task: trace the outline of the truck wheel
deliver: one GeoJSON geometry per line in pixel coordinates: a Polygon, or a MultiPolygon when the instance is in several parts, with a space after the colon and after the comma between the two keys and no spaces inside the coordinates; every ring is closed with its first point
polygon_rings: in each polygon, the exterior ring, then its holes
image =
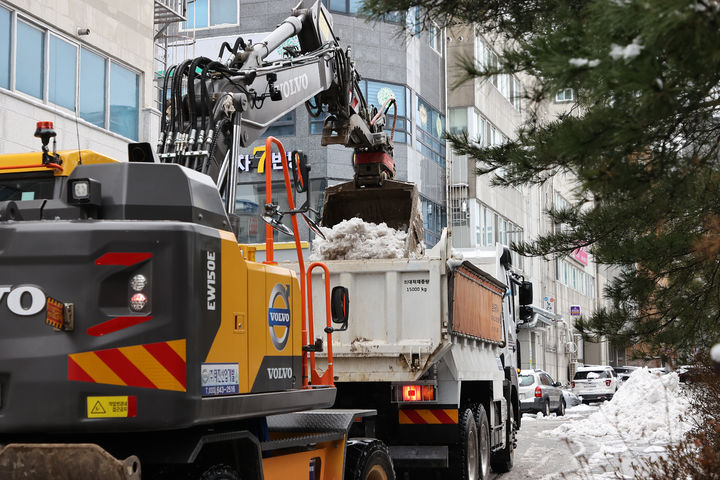
{"type": "Polygon", "coordinates": [[[513,468],[514,462],[516,429],[515,424],[514,411],[512,403],[508,401],[508,414],[505,447],[501,450],[493,454],[491,458],[491,465],[494,472],[501,473],[509,472],[513,468]]]}
{"type": "Polygon", "coordinates": [[[388,449],[382,441],[373,439],[349,439],[346,445],[345,471],[344,480],[395,480],[395,476],[392,464],[388,449]]]}
{"type": "Polygon", "coordinates": [[[217,464],[212,466],[203,472],[198,478],[200,480],[240,480],[240,476],[235,469],[225,464],[217,464]]]}
{"type": "Polygon", "coordinates": [[[479,461],[479,478],[483,480],[487,480],[490,475],[491,449],[490,440],[490,432],[489,423],[486,411],[482,405],[478,405],[475,411],[475,419],[479,434],[478,448],[479,452],[478,463],[479,461]]]}
{"type": "Polygon", "coordinates": [[[482,479],[479,470],[479,444],[480,440],[478,432],[478,427],[472,409],[468,408],[460,412],[458,427],[458,440],[455,445],[451,445],[450,454],[450,463],[451,477],[455,480],[478,480],[482,479]]]}

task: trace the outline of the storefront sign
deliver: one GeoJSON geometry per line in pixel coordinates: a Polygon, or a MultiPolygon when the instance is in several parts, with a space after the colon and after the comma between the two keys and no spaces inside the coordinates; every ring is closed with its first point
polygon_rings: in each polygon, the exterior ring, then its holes
{"type": "MultiPolygon", "coordinates": [[[[264,173],[265,171],[266,157],[265,146],[256,146],[253,150],[252,154],[240,154],[238,160],[238,169],[240,173],[245,172],[249,172],[256,168],[257,173],[264,173]]],[[[281,157],[279,152],[273,151],[271,155],[271,160],[272,170],[282,170],[282,166],[281,157]]],[[[288,167],[292,169],[291,152],[287,152],[286,156],[288,163],[288,167]]]]}
{"type": "Polygon", "coordinates": [[[576,260],[582,264],[586,266],[588,265],[588,256],[587,247],[581,247],[579,248],[574,250],[572,254],[572,257],[576,260]]]}
{"type": "Polygon", "coordinates": [[[552,313],[555,313],[555,307],[556,301],[554,297],[545,296],[544,299],[543,304],[543,308],[548,311],[552,313]]]}
{"type": "Polygon", "coordinates": [[[571,305],[570,308],[570,316],[573,317],[580,317],[581,313],[581,307],[578,305],[571,305]]]}

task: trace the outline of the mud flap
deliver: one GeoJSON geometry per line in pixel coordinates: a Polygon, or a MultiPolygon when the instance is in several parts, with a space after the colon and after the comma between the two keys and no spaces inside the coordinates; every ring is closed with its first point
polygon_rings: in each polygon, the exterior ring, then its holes
{"type": "Polygon", "coordinates": [[[409,233],[406,242],[406,257],[410,252],[425,253],[417,246],[422,244],[423,236],[423,227],[417,186],[412,183],[389,180],[385,180],[381,187],[373,187],[357,188],[354,182],[348,182],[329,187],[325,191],[322,215],[322,225],[331,228],[344,220],[348,220],[354,217],[358,217],[367,222],[378,224],[384,222],[389,227],[409,233]]]}
{"type": "Polygon", "coordinates": [[[122,461],[115,458],[99,446],[95,444],[24,444],[16,443],[0,448],[0,477],[4,480],[45,480],[49,479],[58,480],[140,480],[141,475],[140,460],[135,456],[131,456],[122,461]]]}

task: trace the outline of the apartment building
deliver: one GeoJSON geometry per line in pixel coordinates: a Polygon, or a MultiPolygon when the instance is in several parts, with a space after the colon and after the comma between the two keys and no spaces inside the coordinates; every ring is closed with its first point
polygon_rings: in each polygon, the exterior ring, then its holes
{"type": "MultiPolygon", "coordinates": [[[[534,284],[532,315],[520,328],[516,337],[522,368],[540,368],[547,371],[558,381],[565,382],[571,379],[577,365],[583,363],[606,364],[618,360],[608,342],[596,343],[584,342],[574,328],[574,320],[593,311],[602,304],[602,289],[607,281],[607,274],[594,263],[591,254],[580,248],[567,257],[549,261],[539,258],[525,258],[512,254],[515,269],[534,284]]],[[[451,171],[448,191],[449,222],[452,232],[454,246],[469,256],[476,249],[494,249],[497,243],[508,246],[514,241],[528,240],[560,229],[565,226],[553,224],[546,212],[554,206],[561,207],[572,200],[573,182],[571,178],[557,176],[541,186],[514,188],[500,188],[491,185],[492,175],[475,176],[477,167],[472,159],[451,153],[447,156],[451,171]]],[[[522,97],[523,86],[532,80],[518,75],[497,75],[492,78],[467,82],[448,92],[449,130],[456,132],[465,130],[476,143],[483,146],[499,145],[514,136],[527,115],[522,97]]],[[[472,26],[452,28],[448,34],[449,84],[454,84],[459,74],[460,59],[471,58],[483,65],[496,65],[502,49],[498,39],[478,34],[472,26]]],[[[544,106],[541,115],[548,119],[567,109],[574,99],[572,90],[568,89],[558,93],[553,102],[544,106]]],[[[500,170],[493,175],[503,175],[500,170]]]]}
{"type": "Polygon", "coordinates": [[[91,149],[118,159],[127,158],[127,143],[133,141],[153,141],[157,136],[159,113],[153,106],[153,44],[155,15],[159,5],[167,4],[169,0],[150,2],[139,0],[130,0],[120,3],[107,0],[57,2],[49,0],[0,1],[0,153],[39,151],[40,143],[33,135],[37,121],[53,121],[57,132],[57,149],[91,149]]]}

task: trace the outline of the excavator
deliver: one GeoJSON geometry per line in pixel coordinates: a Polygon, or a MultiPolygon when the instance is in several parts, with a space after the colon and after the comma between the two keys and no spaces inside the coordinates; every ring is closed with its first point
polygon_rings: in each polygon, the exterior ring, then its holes
{"type": "MultiPolygon", "coordinates": [[[[225,63],[205,57],[189,59],[169,69],[163,84],[162,109],[169,114],[163,116],[157,150],[160,162],[180,164],[210,176],[217,183],[223,197],[235,198],[237,164],[241,148],[251,146],[273,122],[304,103],[311,118],[326,115],[322,128],[321,145],[342,145],[353,150],[354,180],[326,189],[322,212],[322,226],[330,227],[356,216],[373,223],[385,222],[388,226],[408,233],[407,249],[415,249],[422,241],[422,221],[418,211],[418,194],[415,184],[395,180],[395,167],[392,155],[395,119],[388,136],[387,115],[393,106],[397,112],[394,98],[389,98],[380,106],[368,105],[359,87],[360,76],[355,69],[350,47],[343,49],[336,40],[330,14],[318,4],[307,10],[299,8],[260,43],[248,46],[240,36],[233,45],[224,42],[217,58],[230,57],[225,63]],[[284,58],[271,62],[262,60],[278,49],[282,50],[284,58]],[[284,42],[297,35],[299,47],[283,47],[284,42]]],[[[279,218],[278,211],[267,211],[266,219],[279,218]]],[[[315,232],[320,232],[307,215],[302,215],[315,232]]],[[[228,201],[228,214],[233,218],[235,205],[228,201]]],[[[289,233],[275,221],[274,226],[289,233]]]]}
{"type": "Polygon", "coordinates": [[[39,122],[34,135],[42,141],[41,152],[0,155],[0,478],[4,480],[159,479],[235,480],[241,479],[395,479],[387,447],[374,437],[374,410],[333,410],[332,333],[347,328],[350,305],[348,291],[340,285],[330,290],[328,267],[316,261],[305,268],[296,217],[309,221],[307,202],[296,208],[293,193],[306,191],[309,184],[307,158],[294,151],[289,164],[281,141],[268,136],[265,150],[279,149],[290,210],[282,211],[272,202],[270,169],[266,169],[267,195],[264,218],[268,221],[265,262],[254,261],[254,246],[238,244],[234,224],[238,150],[258,139],[276,118],[304,103],[314,115],[325,114],[322,145],[340,144],[354,150],[355,179],[327,193],[322,222],[327,226],[353,216],[407,230],[419,241],[416,186],[394,180],[393,145],[385,124],[392,101],[378,107],[368,105],[360,93],[350,50],[339,47],[329,13],[319,0],[311,6],[297,5],[292,14],[260,43],[222,45],[217,60],[199,57],[170,68],[164,80],[161,136],[155,152],[148,143],[129,144],[127,161],[118,161],[90,150],[57,151],[48,144],[56,137],[52,122],[39,122]],[[289,215],[300,267],[298,273],[274,263],[272,227],[281,228],[283,215],[289,215]],[[323,269],[325,292],[325,340],[314,338],[311,273],[323,269]],[[268,54],[296,34],[300,46],[277,61],[267,61],[268,54]],[[327,349],[328,364],[324,372],[314,369],[314,354],[327,349]],[[364,432],[363,438],[350,438],[350,429],[364,432]]]}

